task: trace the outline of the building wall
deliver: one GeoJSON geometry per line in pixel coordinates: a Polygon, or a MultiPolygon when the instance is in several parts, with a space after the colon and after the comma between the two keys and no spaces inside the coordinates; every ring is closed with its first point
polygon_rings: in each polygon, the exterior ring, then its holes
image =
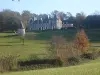
{"type": "Polygon", "coordinates": [[[47,23],[40,23],[38,22],[36,23],[32,22],[28,24],[30,24],[30,30],[41,30],[54,29],[59,29],[64,28],[73,27],[73,24],[63,24],[60,18],[56,20],[49,20],[49,22],[47,23]]]}
{"type": "Polygon", "coordinates": [[[63,23],[62,28],[74,27],[73,24],[64,24],[63,23]]]}
{"type": "Polygon", "coordinates": [[[38,24],[40,23],[33,24],[35,23],[30,23],[30,30],[44,30],[51,29],[55,29],[56,27],[56,22],[54,21],[52,21],[48,23],[42,23],[38,24]]]}

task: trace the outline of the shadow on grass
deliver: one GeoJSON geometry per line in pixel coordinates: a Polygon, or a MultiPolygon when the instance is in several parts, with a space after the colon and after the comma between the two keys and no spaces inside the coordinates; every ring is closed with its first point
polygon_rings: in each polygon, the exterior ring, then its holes
{"type": "Polygon", "coordinates": [[[22,43],[19,41],[14,41],[12,42],[0,42],[1,44],[4,43],[14,43],[12,44],[16,43],[14,44],[18,43],[22,43]]]}
{"type": "Polygon", "coordinates": [[[100,43],[100,39],[96,39],[96,37],[94,40],[94,38],[90,40],[90,42],[95,43],[100,43]]]}
{"type": "Polygon", "coordinates": [[[0,45],[1,46],[13,46],[11,45],[0,45]]]}
{"type": "Polygon", "coordinates": [[[94,47],[100,47],[100,46],[91,46],[94,47]]]}
{"type": "Polygon", "coordinates": [[[21,41],[16,41],[14,42],[6,42],[9,43],[21,43],[21,41]]]}
{"type": "Polygon", "coordinates": [[[15,37],[19,35],[8,35],[6,36],[0,36],[0,38],[6,38],[15,37]]]}
{"type": "Polygon", "coordinates": [[[4,44],[6,45],[0,45],[0,46],[4,47],[9,46],[28,46],[26,44],[20,43],[15,45],[10,45],[4,44]]]}
{"type": "Polygon", "coordinates": [[[76,33],[76,30],[49,30],[45,31],[37,32],[39,34],[36,34],[35,39],[36,40],[49,40],[53,37],[51,36],[62,36],[70,40],[71,38],[71,41],[74,37],[76,33]],[[73,36],[73,37],[72,38],[72,36],[73,36]]]}

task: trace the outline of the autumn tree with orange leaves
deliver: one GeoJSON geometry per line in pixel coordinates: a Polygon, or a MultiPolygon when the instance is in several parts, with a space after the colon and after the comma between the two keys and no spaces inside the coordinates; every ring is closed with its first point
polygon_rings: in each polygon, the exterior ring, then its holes
{"type": "Polygon", "coordinates": [[[77,32],[76,37],[74,41],[75,47],[75,48],[81,52],[81,53],[85,53],[88,49],[89,47],[89,43],[88,38],[84,30],[85,29],[81,29],[77,32]]]}

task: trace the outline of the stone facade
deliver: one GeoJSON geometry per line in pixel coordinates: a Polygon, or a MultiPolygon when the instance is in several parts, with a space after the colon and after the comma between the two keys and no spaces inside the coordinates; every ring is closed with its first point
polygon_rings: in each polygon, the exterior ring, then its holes
{"type": "Polygon", "coordinates": [[[35,30],[42,30],[55,29],[60,29],[64,27],[71,27],[73,26],[71,24],[67,24],[67,21],[66,23],[62,23],[64,22],[59,18],[54,19],[52,18],[47,19],[49,20],[43,21],[42,19],[40,20],[34,20],[32,17],[29,22],[29,29],[30,31],[35,30]],[[69,26],[67,26],[67,25],[68,25],[69,26]],[[70,26],[70,25],[71,25],[72,26],[70,26]]]}

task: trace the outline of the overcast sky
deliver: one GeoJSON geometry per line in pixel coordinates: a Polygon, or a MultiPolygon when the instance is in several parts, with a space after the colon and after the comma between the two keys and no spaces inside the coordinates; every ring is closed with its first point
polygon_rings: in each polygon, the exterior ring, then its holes
{"type": "Polygon", "coordinates": [[[32,13],[36,13],[38,14],[43,13],[47,13],[47,14],[54,10],[57,10],[65,12],[70,12],[74,15],[78,12],[85,12],[86,15],[94,13],[96,11],[100,11],[100,0],[20,0],[20,2],[19,2],[16,0],[15,1],[9,0],[0,0],[0,10],[5,9],[9,9],[21,12],[24,10],[28,10],[32,12],[32,13]]]}

